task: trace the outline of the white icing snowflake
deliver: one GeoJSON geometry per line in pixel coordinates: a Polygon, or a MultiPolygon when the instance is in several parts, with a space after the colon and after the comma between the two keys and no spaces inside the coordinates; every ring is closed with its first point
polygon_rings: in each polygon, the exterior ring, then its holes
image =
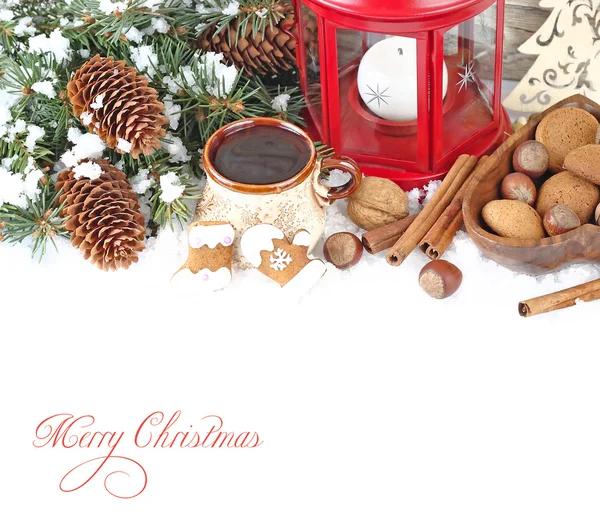
{"type": "Polygon", "coordinates": [[[278,248],[274,253],[274,254],[270,256],[271,268],[276,271],[282,271],[288,267],[293,260],[291,256],[287,252],[281,248],[278,248]]]}

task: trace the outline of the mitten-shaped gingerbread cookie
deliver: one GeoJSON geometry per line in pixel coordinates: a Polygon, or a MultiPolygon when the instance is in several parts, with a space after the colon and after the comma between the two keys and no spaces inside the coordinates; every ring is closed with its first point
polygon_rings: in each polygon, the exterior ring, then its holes
{"type": "Polygon", "coordinates": [[[171,282],[187,289],[192,288],[202,290],[213,291],[223,289],[231,280],[231,274],[233,247],[233,242],[235,234],[234,228],[227,222],[195,222],[189,227],[188,240],[189,249],[187,261],[172,277],[171,282]]]}
{"type": "Polygon", "coordinates": [[[326,265],[322,260],[309,258],[307,254],[310,243],[310,234],[304,230],[297,231],[291,243],[280,229],[270,224],[259,224],[248,229],[242,236],[240,245],[242,254],[249,262],[261,272],[287,289],[293,288],[297,292],[306,292],[319,281],[326,271],[326,265]]]}

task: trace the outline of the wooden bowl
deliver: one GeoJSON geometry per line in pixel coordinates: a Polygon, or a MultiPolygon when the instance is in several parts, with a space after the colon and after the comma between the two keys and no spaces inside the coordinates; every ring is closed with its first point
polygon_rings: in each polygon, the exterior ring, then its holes
{"type": "Polygon", "coordinates": [[[531,274],[542,274],[550,272],[570,263],[581,262],[600,262],[600,226],[587,224],[565,234],[538,240],[519,240],[504,238],[493,233],[482,220],[482,209],[490,201],[500,199],[500,186],[504,177],[513,171],[512,164],[513,153],[518,146],[525,141],[535,139],[536,127],[543,117],[556,109],[564,107],[579,107],[591,113],[600,121],[600,105],[581,95],[575,95],[556,104],[544,112],[531,118],[527,124],[516,132],[492,154],[467,190],[463,205],[464,222],[468,233],[479,249],[485,256],[514,271],[531,274]]]}

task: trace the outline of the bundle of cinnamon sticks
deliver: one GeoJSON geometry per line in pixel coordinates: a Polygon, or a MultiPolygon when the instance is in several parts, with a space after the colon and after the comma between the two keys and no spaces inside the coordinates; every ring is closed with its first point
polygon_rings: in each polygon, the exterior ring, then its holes
{"type": "Polygon", "coordinates": [[[438,189],[419,214],[410,216],[364,234],[361,239],[365,248],[371,254],[390,249],[386,256],[388,263],[398,267],[417,246],[433,261],[442,256],[463,224],[462,203],[468,186],[471,180],[478,175],[488,157],[484,156],[478,161],[476,156],[462,155],[457,160],[438,189]]]}

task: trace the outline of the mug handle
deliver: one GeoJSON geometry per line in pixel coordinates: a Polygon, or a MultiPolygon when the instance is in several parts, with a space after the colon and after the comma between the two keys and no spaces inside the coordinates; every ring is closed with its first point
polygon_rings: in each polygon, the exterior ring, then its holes
{"type": "MultiPolygon", "coordinates": [[[[322,159],[320,169],[340,169],[350,174],[351,179],[343,185],[336,187],[327,187],[328,191],[326,197],[331,202],[335,200],[346,198],[355,192],[359,188],[362,178],[362,171],[358,164],[352,159],[346,156],[339,155],[334,156],[322,159]]],[[[324,187],[325,185],[320,182],[319,183],[324,187]]]]}

